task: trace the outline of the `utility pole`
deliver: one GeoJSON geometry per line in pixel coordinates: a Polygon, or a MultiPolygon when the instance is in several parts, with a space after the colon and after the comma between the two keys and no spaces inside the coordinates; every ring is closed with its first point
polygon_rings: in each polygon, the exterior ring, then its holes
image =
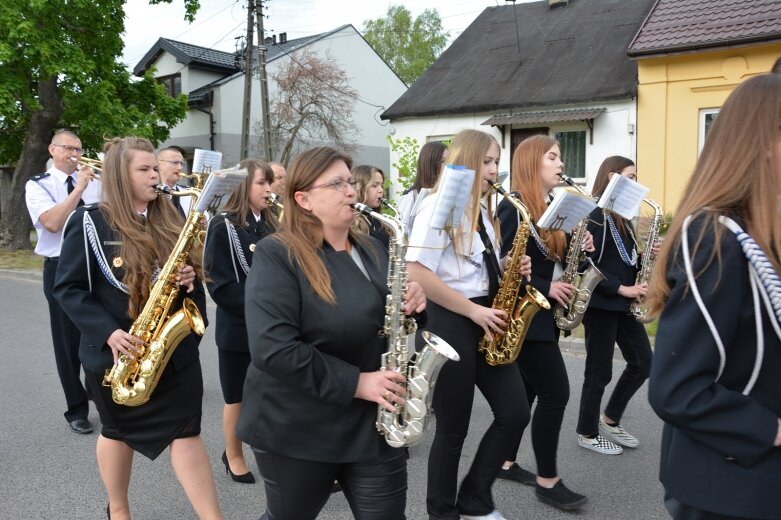
{"type": "Polygon", "coordinates": [[[271,144],[270,132],[271,128],[266,67],[266,52],[263,25],[263,0],[258,0],[255,8],[257,12],[257,26],[259,42],[259,50],[258,54],[262,117],[263,136],[265,161],[271,161],[275,159],[271,144]]]}
{"type": "Polygon", "coordinates": [[[247,22],[246,45],[244,68],[245,79],[244,90],[244,104],[242,118],[242,133],[241,148],[240,152],[242,159],[249,158],[250,153],[249,146],[250,122],[253,61],[253,38],[254,28],[253,24],[254,18],[255,4],[254,0],[248,0],[247,13],[247,22]]]}

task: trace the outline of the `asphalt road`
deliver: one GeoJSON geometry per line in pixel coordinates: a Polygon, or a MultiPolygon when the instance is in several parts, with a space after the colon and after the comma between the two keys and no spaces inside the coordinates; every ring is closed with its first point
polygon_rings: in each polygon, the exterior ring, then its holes
{"type": "MultiPolygon", "coordinates": [[[[0,436],[0,519],[105,519],[106,495],[95,464],[95,442],[98,434],[80,435],[71,432],[62,415],[65,406],[51,349],[47,307],[42,292],[40,274],[0,271],[0,436]]],[[[657,479],[661,423],[648,406],[646,386],[641,389],[629,407],[622,423],[640,438],[641,446],[618,456],[604,456],[577,447],[575,428],[583,366],[582,346],[577,342],[562,341],[572,391],[563,426],[559,450],[559,470],[568,487],[588,496],[589,502],[580,513],[564,513],[537,501],[532,488],[498,480],[493,489],[497,508],[510,520],[569,518],[610,520],[669,518],[662,503],[663,490],[657,479]]],[[[257,519],[264,510],[263,486],[233,483],[226,475],[220,459],[223,448],[221,425],[222,397],[219,385],[213,330],[208,330],[201,347],[205,392],[203,406],[202,435],[211,460],[222,510],[226,519],[257,519]]],[[[131,506],[136,519],[187,519],[196,518],[171,468],[167,451],[153,462],[139,455],[135,457],[130,494],[131,506]]],[[[429,440],[410,449],[407,517],[412,520],[428,518],[425,511],[425,478],[429,440]]],[[[471,426],[462,457],[462,472],[468,468],[481,435],[491,420],[491,411],[478,392],[474,406],[471,426]]],[[[330,520],[353,518],[342,494],[333,494],[319,518],[330,520]]],[[[527,434],[522,444],[518,460],[525,466],[534,469],[531,447],[527,434]]],[[[96,424],[100,422],[93,407],[89,419],[96,424]]],[[[614,382],[622,366],[618,361],[614,365],[614,382]]],[[[251,451],[245,447],[245,453],[251,461],[251,451]]],[[[214,316],[214,307],[210,305],[209,316],[214,316]]],[[[250,467],[259,476],[253,460],[250,467]]]]}

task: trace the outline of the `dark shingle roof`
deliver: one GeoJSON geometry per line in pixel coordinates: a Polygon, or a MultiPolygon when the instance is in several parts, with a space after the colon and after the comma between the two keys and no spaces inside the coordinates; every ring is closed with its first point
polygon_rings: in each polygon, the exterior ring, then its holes
{"type": "Polygon", "coordinates": [[[533,112],[527,112],[515,114],[495,115],[480,124],[484,125],[530,124],[560,122],[578,121],[595,118],[606,111],[606,108],[591,108],[587,109],[575,109],[557,110],[533,112]]]}
{"type": "Polygon", "coordinates": [[[571,0],[567,6],[551,8],[546,1],[486,8],[427,71],[381,117],[385,119],[418,116],[466,113],[528,107],[534,107],[631,98],[636,94],[637,66],[626,54],[627,47],[647,13],[653,0],[571,0]],[[516,16],[521,52],[516,34],[516,16]]]}
{"type": "Polygon", "coordinates": [[[657,0],[627,51],[630,56],[640,56],[652,54],[662,54],[697,49],[719,47],[763,41],[781,40],[781,2],[777,0],[657,0]]]}

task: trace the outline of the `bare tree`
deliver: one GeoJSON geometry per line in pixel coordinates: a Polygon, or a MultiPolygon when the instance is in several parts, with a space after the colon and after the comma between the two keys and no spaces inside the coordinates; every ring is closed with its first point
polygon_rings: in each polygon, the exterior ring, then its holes
{"type": "MultiPolygon", "coordinates": [[[[286,166],[295,152],[313,145],[328,144],[348,152],[354,151],[358,129],[352,118],[354,102],[358,97],[358,92],[350,87],[346,73],[328,53],[324,58],[308,48],[288,55],[286,64],[270,76],[275,88],[270,100],[270,111],[272,148],[280,153],[278,160],[286,166]]],[[[258,123],[258,132],[262,132],[262,123],[258,123]]]]}

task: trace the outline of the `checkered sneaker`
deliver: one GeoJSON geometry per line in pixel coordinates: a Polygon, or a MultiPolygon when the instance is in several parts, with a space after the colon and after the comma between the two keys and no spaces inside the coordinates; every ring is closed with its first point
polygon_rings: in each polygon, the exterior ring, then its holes
{"type": "Polygon", "coordinates": [[[578,445],[584,448],[606,455],[618,455],[623,452],[623,448],[600,435],[593,438],[589,438],[582,435],[578,434],[578,445]]]}
{"type": "Polygon", "coordinates": [[[629,433],[619,424],[614,425],[612,426],[607,424],[602,417],[600,417],[599,426],[599,433],[607,439],[621,446],[629,448],[636,448],[639,444],[638,439],[629,433]]]}

